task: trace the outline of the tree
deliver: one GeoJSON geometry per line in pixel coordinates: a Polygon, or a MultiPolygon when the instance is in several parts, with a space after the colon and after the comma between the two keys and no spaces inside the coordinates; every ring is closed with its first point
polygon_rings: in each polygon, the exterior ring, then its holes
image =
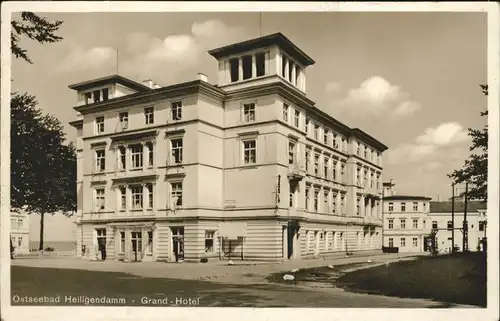
{"type": "MultiPolygon", "coordinates": [[[[469,128],[469,135],[472,139],[472,145],[469,150],[473,152],[465,162],[462,168],[454,171],[449,176],[455,184],[469,182],[469,189],[467,197],[470,199],[479,199],[485,202],[487,201],[488,160],[488,128],[486,124],[483,129],[475,129],[469,128]],[[480,152],[475,154],[474,151],[480,152]]],[[[486,97],[488,94],[488,85],[480,85],[482,92],[486,97]]],[[[488,110],[481,112],[481,116],[488,116],[488,110]]],[[[463,196],[464,192],[460,195],[463,196]]]]}
{"type": "MultiPolygon", "coordinates": [[[[44,216],[48,213],[62,212],[67,215],[71,215],[76,208],[76,154],[74,144],[65,144],[66,137],[61,122],[53,116],[44,114],[37,106],[38,102],[33,95],[13,93],[11,99],[11,209],[15,211],[23,210],[30,214],[35,213],[40,214],[40,244],[39,249],[43,251],[44,231],[44,216]]],[[[56,32],[62,24],[62,21],[51,22],[31,12],[22,12],[20,20],[12,20],[11,46],[13,55],[33,64],[26,51],[21,47],[20,42],[23,37],[42,43],[52,43],[62,41],[61,37],[57,36],[56,32]]]]}
{"type": "Polygon", "coordinates": [[[62,37],[56,35],[55,32],[59,29],[63,22],[59,21],[51,22],[31,12],[21,12],[21,20],[12,20],[11,23],[12,28],[11,39],[11,47],[12,53],[16,58],[20,58],[30,63],[32,63],[31,59],[29,58],[25,49],[21,48],[20,43],[21,37],[26,37],[32,40],[34,40],[40,43],[52,43],[61,41],[62,37]]]}
{"type": "Polygon", "coordinates": [[[28,94],[19,95],[15,94],[11,101],[11,207],[16,210],[23,210],[29,213],[40,213],[40,250],[43,250],[44,230],[44,215],[48,213],[62,212],[66,215],[71,215],[76,208],[76,151],[73,143],[65,144],[66,134],[60,120],[50,115],[44,114],[37,106],[36,98],[28,94]]]}

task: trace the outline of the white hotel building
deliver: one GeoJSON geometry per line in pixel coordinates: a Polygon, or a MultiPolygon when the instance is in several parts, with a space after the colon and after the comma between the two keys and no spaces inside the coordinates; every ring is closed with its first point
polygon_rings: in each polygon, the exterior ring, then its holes
{"type": "Polygon", "coordinates": [[[350,128],[319,109],[306,93],[306,71],[315,61],[280,33],[208,51],[218,62],[218,84],[213,86],[202,73],[197,80],[161,87],[149,81],[140,83],[115,75],[68,86],[76,91],[78,119],[70,123],[77,129],[78,189],[77,252],[84,257],[130,261],[198,261],[202,258],[265,260],[277,261],[364,251],[381,251],[382,154],[388,147],[358,128],[350,128]]]}

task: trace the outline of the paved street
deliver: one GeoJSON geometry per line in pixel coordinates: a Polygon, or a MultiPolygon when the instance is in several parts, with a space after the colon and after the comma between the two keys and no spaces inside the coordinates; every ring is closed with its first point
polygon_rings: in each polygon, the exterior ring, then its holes
{"type": "Polygon", "coordinates": [[[403,308],[446,307],[450,305],[428,300],[399,298],[346,292],[335,287],[321,288],[276,284],[271,284],[265,279],[269,274],[282,271],[288,271],[294,268],[304,268],[331,265],[340,265],[352,263],[371,261],[369,265],[373,265],[405,259],[411,259],[410,255],[387,254],[368,257],[360,257],[338,258],[326,260],[321,259],[286,262],[282,264],[256,263],[252,265],[237,265],[231,266],[223,265],[219,262],[203,264],[186,263],[180,264],[173,264],[152,262],[148,263],[124,263],[113,261],[100,262],[83,260],[74,258],[42,258],[18,259],[11,262],[13,266],[74,269],[89,271],[100,271],[130,273],[132,279],[141,280],[152,280],[149,278],[161,278],[156,285],[162,289],[159,293],[169,297],[194,295],[200,298],[200,305],[207,306],[244,306],[267,307],[274,306],[297,307],[386,307],[403,308]]]}

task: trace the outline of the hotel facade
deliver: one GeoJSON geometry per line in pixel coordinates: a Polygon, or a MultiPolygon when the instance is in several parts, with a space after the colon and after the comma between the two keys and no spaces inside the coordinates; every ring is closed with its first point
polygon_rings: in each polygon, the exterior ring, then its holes
{"type": "Polygon", "coordinates": [[[306,94],[306,70],[315,61],[280,33],[208,51],[218,61],[218,84],[213,86],[202,73],[193,81],[161,87],[150,81],[140,83],[115,75],[68,86],[77,92],[77,119],[70,124],[77,129],[78,196],[77,251],[81,257],[93,259],[114,259],[128,261],[198,261],[202,258],[280,261],[363,251],[380,251],[382,242],[382,154],[388,147],[360,129],[346,126],[318,108],[306,94]]]}
{"type": "Polygon", "coordinates": [[[30,250],[30,216],[24,212],[20,211],[20,212],[10,212],[11,226],[10,234],[12,245],[14,248],[14,254],[19,255],[29,254],[30,250]]]}

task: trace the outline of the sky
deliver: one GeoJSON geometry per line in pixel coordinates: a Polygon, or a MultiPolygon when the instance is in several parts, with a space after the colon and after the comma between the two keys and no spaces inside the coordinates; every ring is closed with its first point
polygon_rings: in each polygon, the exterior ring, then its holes
{"type": "Polygon", "coordinates": [[[461,167],[469,154],[470,139],[467,134],[467,128],[482,128],[487,120],[479,114],[487,108],[487,100],[481,93],[479,85],[487,81],[487,18],[485,13],[433,12],[288,12],[240,13],[38,13],[46,18],[64,21],[58,34],[65,39],[59,43],[41,45],[31,41],[22,42],[34,64],[14,59],[12,65],[13,91],[28,92],[37,96],[41,108],[61,120],[65,125],[69,140],[75,141],[76,131],[67,123],[76,119],[76,93],[67,87],[71,84],[116,73],[137,81],[151,79],[162,86],[195,79],[198,72],[206,73],[211,83],[217,83],[217,62],[206,51],[217,47],[277,32],[281,32],[317,62],[306,69],[307,95],[318,107],[349,126],[360,128],[390,147],[384,154],[384,180],[394,179],[397,194],[421,195],[443,200],[451,196],[450,180],[446,175],[461,167]]]}

